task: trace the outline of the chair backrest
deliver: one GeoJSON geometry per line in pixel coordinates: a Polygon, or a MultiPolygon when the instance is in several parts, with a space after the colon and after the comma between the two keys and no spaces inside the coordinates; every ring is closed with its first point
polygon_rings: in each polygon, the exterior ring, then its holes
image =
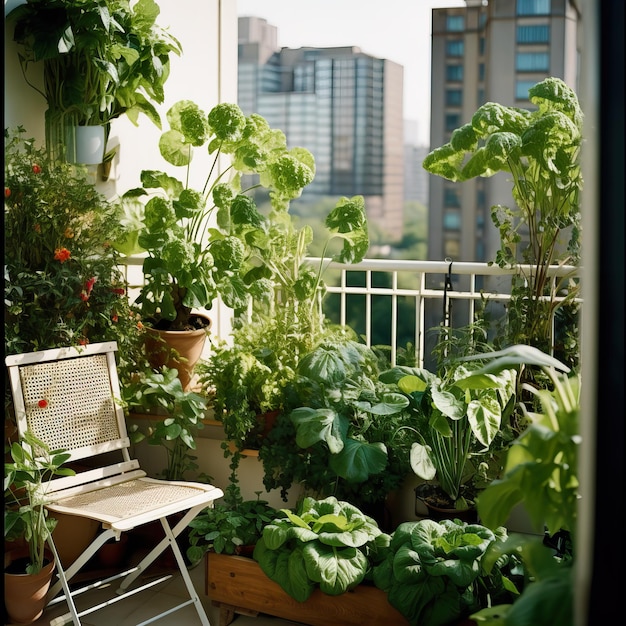
{"type": "Polygon", "coordinates": [[[27,430],[53,450],[64,450],[71,455],[68,463],[90,459],[88,466],[98,468],[94,471],[84,471],[76,476],[52,481],[59,487],[71,487],[138,468],[138,462],[131,461],[128,449],[130,445],[122,404],[115,358],[117,342],[103,342],[80,347],[59,348],[8,356],[5,359],[9,374],[15,414],[19,436],[27,430]],[[121,453],[116,462],[103,469],[104,464],[92,459],[101,455],[116,451],[121,453]]]}

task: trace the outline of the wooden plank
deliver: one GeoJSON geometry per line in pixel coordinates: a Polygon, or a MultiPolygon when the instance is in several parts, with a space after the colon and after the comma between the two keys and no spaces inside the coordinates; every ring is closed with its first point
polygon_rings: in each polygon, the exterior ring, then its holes
{"type": "Polygon", "coordinates": [[[290,596],[277,584],[269,579],[262,571],[257,562],[249,558],[213,553],[209,552],[207,561],[206,593],[213,602],[227,605],[231,611],[235,607],[267,614],[313,626],[361,626],[365,623],[369,626],[408,626],[408,621],[393,607],[388,603],[386,593],[374,586],[360,585],[353,590],[337,596],[331,596],[316,589],[306,602],[300,603],[290,596]]]}

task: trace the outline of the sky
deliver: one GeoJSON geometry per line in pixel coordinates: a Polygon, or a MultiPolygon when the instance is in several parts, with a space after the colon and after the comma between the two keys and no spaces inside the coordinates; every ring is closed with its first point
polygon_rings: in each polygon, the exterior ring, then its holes
{"type": "Polygon", "coordinates": [[[398,63],[404,67],[404,119],[416,122],[416,130],[412,137],[419,145],[429,145],[430,103],[431,8],[466,6],[463,0],[361,0],[249,0],[237,0],[238,15],[264,18],[277,28],[278,46],[296,48],[306,46],[316,47],[357,46],[366,54],[398,63]]]}

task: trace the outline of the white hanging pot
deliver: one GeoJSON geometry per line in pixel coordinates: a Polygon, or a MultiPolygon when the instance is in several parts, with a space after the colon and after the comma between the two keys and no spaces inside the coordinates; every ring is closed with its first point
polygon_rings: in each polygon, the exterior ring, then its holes
{"type": "Polygon", "coordinates": [[[70,128],[70,136],[67,143],[67,161],[88,165],[96,165],[102,163],[105,149],[105,127],[101,125],[93,126],[77,126],[70,128]]]}

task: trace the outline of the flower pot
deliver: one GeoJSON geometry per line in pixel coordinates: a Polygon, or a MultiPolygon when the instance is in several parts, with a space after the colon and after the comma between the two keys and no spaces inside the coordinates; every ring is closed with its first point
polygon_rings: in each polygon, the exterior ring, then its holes
{"type": "Polygon", "coordinates": [[[194,314],[192,318],[203,320],[205,325],[193,330],[171,331],[147,327],[145,342],[146,355],[152,368],[159,369],[164,366],[177,369],[183,389],[187,390],[190,386],[195,366],[202,354],[206,339],[207,332],[211,325],[211,319],[201,314],[194,314]]]}
{"type": "Polygon", "coordinates": [[[87,165],[97,165],[102,163],[104,157],[105,143],[105,128],[101,125],[94,125],[92,126],[73,126],[68,128],[67,147],[67,161],[87,165]]]}
{"type": "Polygon", "coordinates": [[[48,561],[38,574],[15,573],[11,571],[11,565],[15,565],[23,559],[27,561],[29,552],[27,548],[21,548],[5,553],[4,594],[5,607],[11,624],[30,624],[39,618],[42,614],[46,604],[46,597],[51,581],[55,565],[52,555],[48,555],[48,561]]]}
{"type": "Polygon", "coordinates": [[[106,568],[114,568],[119,566],[124,562],[127,555],[128,535],[127,533],[122,533],[118,542],[113,538],[109,540],[101,546],[97,553],[97,557],[100,564],[106,568]]]}
{"type": "Polygon", "coordinates": [[[61,562],[64,568],[68,567],[80,556],[93,540],[98,532],[100,525],[98,521],[79,516],[67,515],[62,513],[54,512],[54,518],[58,521],[52,535],[61,562]]]}
{"type": "MultiPolygon", "coordinates": [[[[438,521],[445,519],[459,519],[464,522],[471,523],[478,523],[478,516],[475,506],[473,505],[466,509],[457,509],[445,494],[435,485],[424,483],[415,488],[415,493],[416,499],[423,503],[427,509],[429,518],[438,521]]],[[[416,515],[420,515],[416,506],[416,515]]]]}

